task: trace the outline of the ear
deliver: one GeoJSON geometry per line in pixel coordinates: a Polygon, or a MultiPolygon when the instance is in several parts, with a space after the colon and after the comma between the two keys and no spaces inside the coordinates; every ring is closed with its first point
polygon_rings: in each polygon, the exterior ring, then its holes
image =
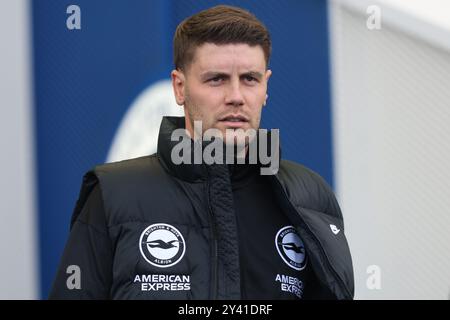
{"type": "Polygon", "coordinates": [[[266,69],[265,75],[266,81],[267,83],[269,79],[272,74],[272,72],[269,68],[267,71],[266,69]]]}
{"type": "Polygon", "coordinates": [[[176,101],[178,105],[182,106],[185,102],[185,77],[182,71],[178,70],[173,70],[171,73],[172,84],[176,101]]]}
{"type": "MultiPolygon", "coordinates": [[[[272,71],[270,70],[266,70],[265,74],[266,86],[267,84],[269,79],[272,73],[272,71]]],[[[265,99],[263,105],[264,106],[266,105],[268,97],[268,94],[266,94],[265,99]]]]}

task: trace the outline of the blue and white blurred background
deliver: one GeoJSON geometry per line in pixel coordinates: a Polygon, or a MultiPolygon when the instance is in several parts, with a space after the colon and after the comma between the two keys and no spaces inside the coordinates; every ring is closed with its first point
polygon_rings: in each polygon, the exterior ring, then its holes
{"type": "Polygon", "coordinates": [[[450,106],[450,3],[445,0],[290,0],[230,1],[196,0],[71,0],[0,0],[0,299],[46,299],[68,233],[70,216],[78,195],[83,173],[96,164],[153,153],[161,115],[183,113],[175,104],[168,81],[172,65],[171,41],[176,25],[187,16],[218,3],[239,5],[253,12],[268,26],[273,38],[272,77],[269,84],[269,101],[263,112],[263,127],[280,128],[283,157],[305,164],[321,174],[336,190],[345,218],[346,230],[354,261],[357,299],[448,299],[450,295],[450,106]],[[72,12],[67,10],[71,4],[80,7],[81,29],[69,29],[66,23],[72,12]]]}

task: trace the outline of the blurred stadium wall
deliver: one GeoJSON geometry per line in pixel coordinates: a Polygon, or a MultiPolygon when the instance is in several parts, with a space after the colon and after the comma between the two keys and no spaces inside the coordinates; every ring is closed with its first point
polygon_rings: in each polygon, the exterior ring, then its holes
{"type": "Polygon", "coordinates": [[[174,104],[168,79],[171,68],[171,41],[176,25],[187,16],[218,3],[236,4],[254,12],[270,29],[273,40],[272,77],[269,84],[269,102],[263,113],[263,128],[280,128],[283,157],[306,164],[321,175],[336,189],[346,220],[346,229],[353,255],[356,281],[356,299],[447,299],[449,294],[450,280],[448,194],[450,170],[446,164],[450,150],[448,141],[450,48],[449,7],[445,1],[347,1],[341,0],[263,1],[165,1],[161,0],[109,1],[0,0],[0,139],[2,148],[0,194],[0,299],[46,298],[68,234],[70,216],[77,198],[83,173],[96,164],[152,153],[161,117],[166,114],[180,114],[180,108],[174,104]],[[66,25],[68,6],[74,4],[81,8],[81,30],[69,30],[66,25]],[[377,5],[381,13],[381,30],[368,30],[367,24],[369,5],[377,5]],[[370,265],[381,271],[379,290],[368,284],[370,265]]]}
{"type": "Polygon", "coordinates": [[[332,61],[334,166],[336,189],[346,218],[347,234],[352,248],[358,299],[446,299],[450,297],[450,197],[450,168],[448,164],[450,157],[450,89],[450,3],[446,1],[386,1],[332,1],[329,6],[332,61]],[[369,29],[366,25],[369,16],[367,8],[374,5],[381,9],[381,30],[369,29]],[[374,289],[366,285],[369,275],[367,267],[375,264],[381,271],[381,289],[374,289]]]}

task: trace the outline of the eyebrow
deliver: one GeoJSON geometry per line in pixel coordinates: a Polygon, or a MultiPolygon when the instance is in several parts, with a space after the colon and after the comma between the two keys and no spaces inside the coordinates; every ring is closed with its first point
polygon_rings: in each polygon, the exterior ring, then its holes
{"type": "Polygon", "coordinates": [[[250,76],[255,78],[259,80],[261,80],[263,78],[263,74],[259,72],[255,71],[251,71],[247,72],[241,75],[242,76],[250,76]]]}
{"type": "MultiPolygon", "coordinates": [[[[210,78],[221,77],[228,78],[231,76],[230,75],[224,72],[214,71],[208,71],[200,75],[201,79],[203,80],[212,79],[210,78]]],[[[250,76],[260,80],[263,78],[263,74],[257,71],[250,71],[240,74],[240,77],[250,76]]]]}

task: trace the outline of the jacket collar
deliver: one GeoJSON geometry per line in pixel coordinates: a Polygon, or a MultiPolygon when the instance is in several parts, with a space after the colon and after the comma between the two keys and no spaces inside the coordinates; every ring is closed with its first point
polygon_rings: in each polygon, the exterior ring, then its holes
{"type": "MultiPolygon", "coordinates": [[[[167,116],[162,119],[158,138],[157,155],[164,168],[171,174],[183,180],[191,182],[201,182],[206,180],[212,168],[216,166],[224,166],[227,164],[216,164],[208,165],[202,162],[201,164],[194,164],[193,158],[194,156],[194,143],[191,139],[191,148],[189,148],[189,156],[192,160],[190,164],[183,163],[179,164],[174,164],[171,158],[171,153],[173,149],[180,141],[172,141],[171,138],[172,132],[176,129],[185,129],[185,117],[171,117],[167,116]]],[[[202,141],[202,151],[210,142],[208,141],[202,141]]],[[[258,161],[256,165],[259,167],[262,166],[258,156],[258,161]]],[[[270,131],[267,136],[270,143],[270,131]]],[[[279,156],[281,157],[281,150],[280,148],[279,156]]]]}
{"type": "MultiPolygon", "coordinates": [[[[172,163],[171,155],[172,150],[180,141],[172,141],[171,138],[172,132],[176,129],[185,128],[185,117],[163,117],[158,138],[157,153],[161,163],[169,173],[183,180],[191,182],[199,182],[205,180],[207,172],[204,164],[193,164],[192,160],[190,165],[183,163],[179,164],[172,163]]],[[[192,151],[189,156],[193,159],[194,144],[192,140],[190,151],[192,151]]]]}

